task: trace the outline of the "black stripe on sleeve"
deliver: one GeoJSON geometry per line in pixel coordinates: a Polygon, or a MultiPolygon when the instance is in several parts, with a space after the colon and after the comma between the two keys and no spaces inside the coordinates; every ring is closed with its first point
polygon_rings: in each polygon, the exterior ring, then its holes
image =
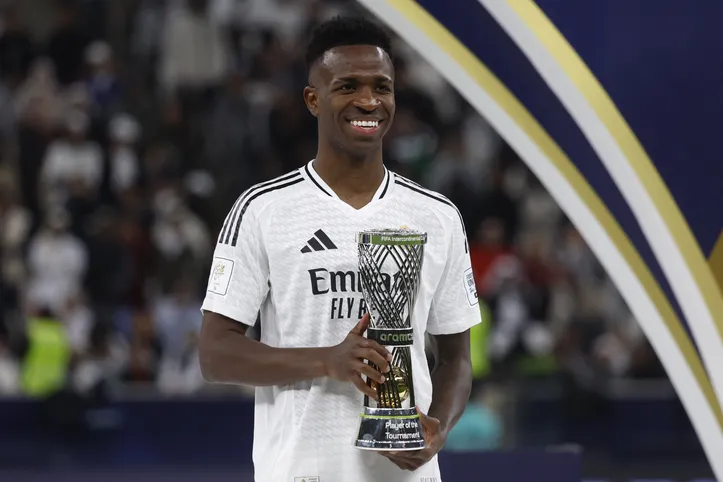
{"type": "Polygon", "coordinates": [[[239,213],[238,219],[236,222],[234,234],[231,244],[231,246],[236,246],[237,242],[241,223],[245,212],[252,201],[261,195],[294,185],[304,181],[303,177],[299,177],[299,178],[291,180],[282,184],[275,185],[259,191],[250,196],[245,202],[239,213]]]}
{"type": "Polygon", "coordinates": [[[223,243],[224,238],[226,235],[227,230],[229,225],[233,223],[232,219],[235,215],[237,207],[240,203],[242,199],[248,191],[248,190],[242,193],[237,199],[234,203],[231,209],[227,215],[223,225],[218,239],[218,243],[223,243]]]}
{"type": "Polygon", "coordinates": [[[469,253],[466,230],[464,221],[460,212],[452,202],[445,198],[428,192],[423,188],[415,186],[412,182],[398,176],[395,179],[395,184],[399,185],[447,205],[452,207],[458,215],[462,227],[465,240],[465,252],[469,253]]]}
{"type": "Polygon", "coordinates": [[[261,183],[250,188],[241,195],[238,202],[234,206],[231,217],[225,224],[220,239],[223,244],[229,244],[231,237],[232,228],[238,215],[239,210],[248,197],[252,195],[260,189],[277,183],[296,178],[301,178],[301,174],[298,170],[289,174],[261,183]],[[225,240],[223,238],[225,233],[225,240]]]}

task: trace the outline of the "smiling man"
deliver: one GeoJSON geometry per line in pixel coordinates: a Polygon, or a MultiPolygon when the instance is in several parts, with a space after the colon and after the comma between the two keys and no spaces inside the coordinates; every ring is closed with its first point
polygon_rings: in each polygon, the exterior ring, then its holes
{"type": "Polygon", "coordinates": [[[319,144],[316,158],[300,169],[245,191],[231,208],[218,239],[208,285],[199,348],[202,371],[208,382],[255,385],[254,465],[256,482],[370,482],[375,481],[442,482],[436,457],[449,432],[463,412],[471,387],[468,329],[480,322],[463,221],[451,201],[385,169],[382,157],[382,140],[394,118],[394,71],[390,40],[378,26],[364,19],[334,18],[315,29],[307,51],[309,82],[303,96],[310,113],[318,120],[319,144]],[[413,323],[417,341],[412,347],[414,389],[426,440],[425,449],[406,452],[376,452],[354,448],[363,396],[377,397],[364,378],[383,383],[391,358],[387,350],[364,336],[369,320],[358,280],[356,232],[367,229],[396,228],[404,226],[429,233],[413,323]],[[432,373],[428,370],[423,333],[427,332],[434,343],[435,365],[432,373]],[[262,339],[258,342],[246,336],[246,330],[260,319],[262,339]],[[381,372],[372,369],[368,361],[381,368],[381,372]]]}

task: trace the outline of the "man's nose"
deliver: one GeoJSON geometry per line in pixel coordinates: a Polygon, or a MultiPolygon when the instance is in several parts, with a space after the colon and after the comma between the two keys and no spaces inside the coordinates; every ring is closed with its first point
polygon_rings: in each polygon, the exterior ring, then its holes
{"type": "Polygon", "coordinates": [[[369,112],[374,110],[380,105],[380,101],[375,95],[372,89],[364,88],[359,90],[354,102],[354,104],[357,108],[362,109],[369,112]]]}

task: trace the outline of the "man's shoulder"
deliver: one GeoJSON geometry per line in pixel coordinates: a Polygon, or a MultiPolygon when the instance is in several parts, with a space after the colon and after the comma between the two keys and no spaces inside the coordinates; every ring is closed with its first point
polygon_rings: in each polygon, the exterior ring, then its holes
{"type": "Polygon", "coordinates": [[[306,179],[298,168],[282,175],[266,181],[257,183],[246,189],[237,199],[232,209],[242,213],[260,213],[276,202],[286,200],[294,199],[300,194],[306,179]]]}
{"type": "Polygon", "coordinates": [[[418,183],[396,173],[392,173],[397,193],[400,199],[407,200],[417,205],[433,211],[436,215],[441,215],[446,218],[456,219],[460,218],[459,210],[453,202],[443,194],[427,188],[418,183]]]}

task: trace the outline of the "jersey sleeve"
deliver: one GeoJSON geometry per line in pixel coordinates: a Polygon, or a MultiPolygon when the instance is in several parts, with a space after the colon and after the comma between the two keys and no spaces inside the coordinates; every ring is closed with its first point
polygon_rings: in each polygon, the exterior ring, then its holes
{"type": "Polygon", "coordinates": [[[268,293],[269,285],[269,274],[268,259],[263,244],[261,229],[257,217],[251,212],[243,213],[240,219],[235,219],[242,213],[235,213],[233,208],[225,222],[216,245],[209,275],[206,294],[201,311],[212,311],[252,327],[256,322],[260,307],[268,293]]]}
{"type": "Polygon", "coordinates": [[[432,335],[440,335],[460,333],[482,322],[466,236],[461,218],[457,217],[449,228],[450,232],[447,262],[432,302],[427,327],[427,332],[432,335]]]}

